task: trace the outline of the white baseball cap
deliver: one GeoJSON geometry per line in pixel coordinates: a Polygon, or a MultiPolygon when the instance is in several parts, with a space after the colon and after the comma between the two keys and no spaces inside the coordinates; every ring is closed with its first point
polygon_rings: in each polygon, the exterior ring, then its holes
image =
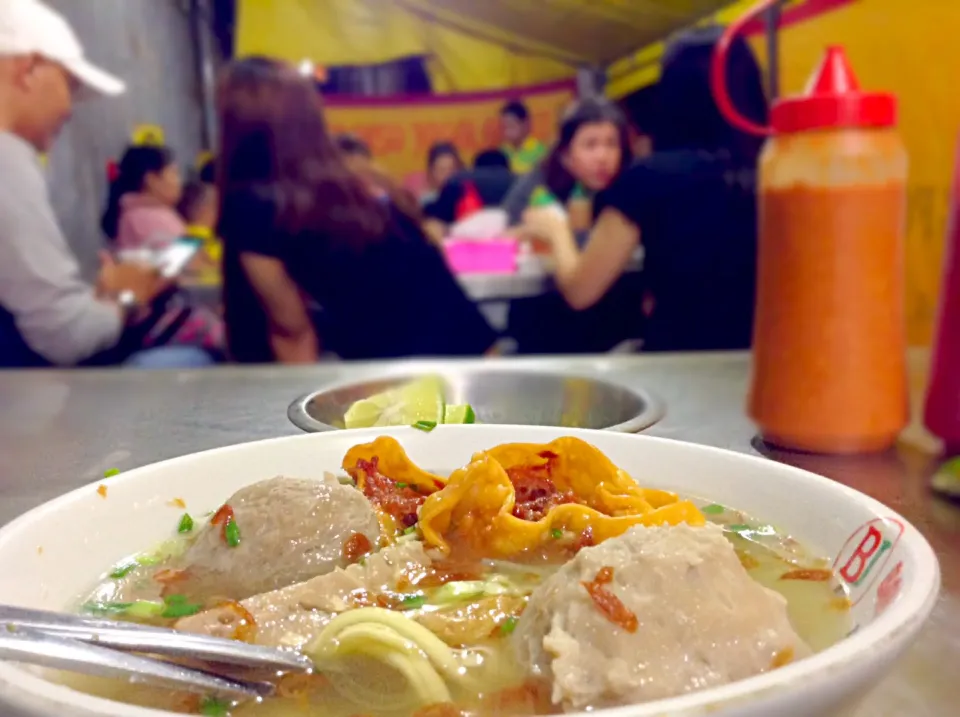
{"type": "Polygon", "coordinates": [[[125,91],[125,82],[92,64],[86,58],[82,44],[64,17],[38,0],[0,0],[0,56],[37,54],[61,65],[87,88],[103,95],[118,95],[125,91]]]}

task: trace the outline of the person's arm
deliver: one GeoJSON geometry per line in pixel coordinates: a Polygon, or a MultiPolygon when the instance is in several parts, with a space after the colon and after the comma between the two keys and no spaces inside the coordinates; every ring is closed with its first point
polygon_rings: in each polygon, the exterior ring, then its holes
{"type": "Polygon", "coordinates": [[[59,365],[73,365],[117,343],[123,327],[122,311],[116,303],[98,299],[92,286],[81,279],[78,265],[59,228],[38,170],[27,165],[12,167],[6,162],[3,170],[8,179],[0,196],[0,304],[13,315],[18,329],[28,346],[50,362],[59,365]]]}
{"type": "Polygon", "coordinates": [[[540,208],[528,210],[524,218],[523,229],[552,243],[556,286],[570,307],[576,310],[588,309],[601,299],[627,267],[640,239],[640,228],[615,208],[609,207],[603,210],[595,223],[586,246],[582,252],[578,249],[575,238],[565,217],[554,211],[540,208]]]}
{"type": "Polygon", "coordinates": [[[640,240],[640,229],[615,208],[607,208],[601,212],[590,233],[589,240],[581,253],[578,249],[574,238],[565,222],[566,231],[562,237],[562,250],[555,244],[555,280],[559,291],[572,308],[582,310],[596,304],[606,293],[627,268],[640,240]]]}
{"type": "Polygon", "coordinates": [[[426,217],[423,222],[423,229],[424,233],[430,242],[437,246],[442,246],[443,242],[448,230],[447,225],[440,221],[434,218],[426,217]]]}
{"type": "Polygon", "coordinates": [[[264,308],[268,318],[271,346],[277,361],[281,363],[315,363],[319,358],[319,342],[298,286],[288,274],[282,260],[244,251],[240,256],[241,265],[264,308]]]}

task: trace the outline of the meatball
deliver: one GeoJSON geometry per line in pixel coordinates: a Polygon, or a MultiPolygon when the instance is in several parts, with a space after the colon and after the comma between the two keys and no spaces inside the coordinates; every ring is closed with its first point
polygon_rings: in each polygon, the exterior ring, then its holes
{"type": "Polygon", "coordinates": [[[634,527],[622,535],[582,551],[534,591],[512,637],[521,663],[527,665],[532,675],[552,682],[552,701],[568,710],[628,704],[670,697],[720,685],[761,673],[810,652],[789,623],[785,598],[759,584],[748,575],[719,525],[700,526],[634,527]]]}
{"type": "MultiPolygon", "coordinates": [[[[301,649],[312,641],[336,614],[352,608],[361,595],[396,591],[400,580],[428,569],[432,562],[418,540],[388,547],[363,562],[319,576],[308,581],[246,599],[239,604],[256,625],[253,643],[263,645],[301,649]]],[[[236,638],[238,611],[232,606],[221,606],[180,620],[176,626],[177,630],[228,638],[236,638]]]]}
{"type": "Polygon", "coordinates": [[[234,548],[228,545],[222,524],[208,523],[179,562],[184,576],[170,590],[198,599],[220,598],[240,601],[253,595],[271,591],[327,573],[350,562],[350,551],[343,548],[346,542],[377,546],[380,536],[379,523],[372,507],[363,495],[353,487],[310,480],[278,477],[242,488],[225,503],[232,510],[240,541],[234,548]],[[366,540],[351,538],[355,533],[365,536],[366,540]]]}

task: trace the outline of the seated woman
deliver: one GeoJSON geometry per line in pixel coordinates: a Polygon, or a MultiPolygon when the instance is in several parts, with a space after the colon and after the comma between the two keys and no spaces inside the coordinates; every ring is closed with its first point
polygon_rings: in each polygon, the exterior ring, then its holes
{"type": "MultiPolygon", "coordinates": [[[[557,142],[545,160],[534,170],[518,179],[502,204],[511,224],[522,238],[534,239],[534,250],[542,249],[536,229],[522,226],[524,212],[531,207],[538,207],[584,242],[592,220],[594,198],[614,181],[630,163],[632,157],[628,124],[623,114],[615,104],[600,97],[581,100],[573,104],[562,117],[557,142]]],[[[518,351],[523,354],[604,352],[629,339],[638,338],[642,330],[642,277],[635,273],[624,277],[599,305],[584,313],[573,311],[557,292],[513,302],[510,309],[508,332],[516,338],[518,351]]]]}
{"type": "Polygon", "coordinates": [[[369,186],[345,166],[341,153],[328,134],[320,98],[313,83],[285,64],[263,58],[248,58],[229,65],[218,96],[221,127],[220,183],[221,209],[219,232],[224,242],[224,291],[228,344],[233,359],[243,362],[314,362],[321,353],[320,338],[310,315],[311,304],[320,305],[330,325],[322,336],[339,356],[350,359],[428,355],[481,355],[494,345],[495,334],[449,272],[440,252],[428,242],[417,221],[392,203],[372,196],[369,186]]]}
{"type": "Polygon", "coordinates": [[[579,101],[570,106],[561,119],[557,142],[547,157],[535,170],[519,178],[501,205],[507,211],[511,226],[520,224],[525,210],[532,206],[555,205],[565,210],[575,232],[587,231],[592,221],[591,204],[596,194],[609,186],[633,160],[628,124],[621,110],[613,103],[603,97],[591,97],[579,101]]]}
{"type": "Polygon", "coordinates": [[[427,188],[420,198],[421,206],[425,206],[437,200],[441,190],[448,181],[459,172],[463,171],[464,167],[463,162],[455,145],[449,142],[436,142],[430,148],[428,152],[426,177],[427,188]]]}
{"type": "Polygon", "coordinates": [[[117,176],[111,183],[107,205],[101,225],[106,236],[114,241],[118,251],[155,250],[162,249],[184,234],[185,224],[177,209],[182,193],[181,175],[171,150],[162,146],[132,146],[126,150],[119,165],[117,176]]]}
{"type": "MultiPolygon", "coordinates": [[[[644,348],[651,351],[716,350],[750,347],[756,275],[756,226],[755,169],[762,140],[740,132],[724,120],[712,97],[709,78],[711,58],[720,30],[711,28],[687,34],[667,49],[658,90],[659,116],[652,129],[654,152],[625,173],[598,201],[598,218],[583,249],[579,249],[568,224],[538,207],[525,212],[524,228],[553,244],[556,285],[571,308],[582,310],[600,301],[621,275],[641,240],[645,248],[644,273],[654,303],[645,327],[644,348]]],[[[731,49],[727,71],[733,102],[752,121],[766,123],[767,106],[758,65],[748,45],[741,39],[731,49]]]]}

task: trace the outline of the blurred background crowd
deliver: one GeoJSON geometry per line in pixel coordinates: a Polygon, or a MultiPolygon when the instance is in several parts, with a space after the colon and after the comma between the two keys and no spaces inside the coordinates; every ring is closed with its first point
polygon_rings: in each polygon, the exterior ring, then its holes
{"type": "MultiPolygon", "coordinates": [[[[757,164],[763,140],[726,120],[711,89],[711,61],[725,23],[742,15],[749,2],[695,2],[683,13],[668,3],[556,3],[531,15],[528,3],[499,0],[482,13],[463,3],[323,0],[65,1],[8,0],[0,12],[0,366],[177,366],[429,356],[719,350],[750,347],[757,276],[757,164]]],[[[843,41],[866,84],[900,90],[908,29],[873,39],[862,18],[898,15],[891,0],[789,2],[733,42],[725,76],[733,103],[748,120],[764,126],[781,77],[796,92],[824,43],[843,41]]],[[[915,108],[904,110],[904,132],[920,169],[912,186],[907,268],[909,338],[918,344],[929,340],[951,162],[924,154],[915,108]]],[[[923,9],[910,19],[910,28],[928,21],[923,9]]]]}

